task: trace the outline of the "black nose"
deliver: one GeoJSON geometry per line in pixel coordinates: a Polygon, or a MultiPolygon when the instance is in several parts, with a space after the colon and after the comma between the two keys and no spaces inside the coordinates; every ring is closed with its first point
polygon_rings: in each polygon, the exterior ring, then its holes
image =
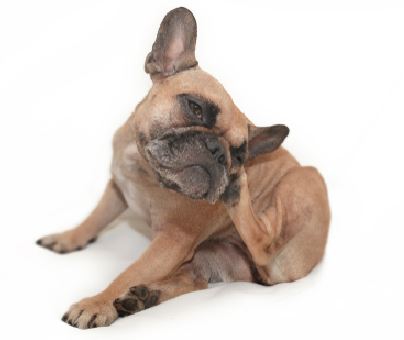
{"type": "Polygon", "coordinates": [[[208,139],[206,142],[206,146],[209,151],[211,152],[215,159],[219,164],[225,165],[226,161],[225,150],[221,143],[216,139],[208,139]]]}

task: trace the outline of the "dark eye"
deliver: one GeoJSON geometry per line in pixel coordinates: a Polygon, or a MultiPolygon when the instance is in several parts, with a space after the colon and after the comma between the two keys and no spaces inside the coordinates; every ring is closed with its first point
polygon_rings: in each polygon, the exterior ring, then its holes
{"type": "Polygon", "coordinates": [[[200,120],[202,120],[203,116],[203,112],[202,108],[198,104],[191,100],[189,100],[189,106],[191,110],[195,117],[199,119],[200,120]]]}

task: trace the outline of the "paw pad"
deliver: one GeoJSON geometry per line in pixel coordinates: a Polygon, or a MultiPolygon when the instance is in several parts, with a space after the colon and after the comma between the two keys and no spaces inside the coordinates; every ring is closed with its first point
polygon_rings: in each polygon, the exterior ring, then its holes
{"type": "Polygon", "coordinates": [[[160,290],[150,290],[147,286],[143,285],[139,285],[130,288],[127,294],[115,300],[113,304],[118,313],[119,317],[123,317],[131,315],[139,311],[149,308],[158,304],[159,302],[160,290]]]}

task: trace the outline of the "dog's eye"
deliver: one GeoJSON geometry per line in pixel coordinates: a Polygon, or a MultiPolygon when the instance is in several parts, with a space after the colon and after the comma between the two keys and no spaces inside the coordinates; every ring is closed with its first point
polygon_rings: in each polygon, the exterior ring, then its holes
{"type": "Polygon", "coordinates": [[[189,106],[192,112],[197,119],[202,120],[203,116],[203,112],[202,108],[198,104],[191,100],[189,100],[189,106]]]}

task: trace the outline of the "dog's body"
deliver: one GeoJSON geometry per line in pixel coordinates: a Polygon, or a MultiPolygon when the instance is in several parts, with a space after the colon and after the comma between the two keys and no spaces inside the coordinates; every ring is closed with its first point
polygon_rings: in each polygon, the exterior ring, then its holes
{"type": "Polygon", "coordinates": [[[78,227],[63,233],[51,235],[41,239],[40,244],[57,252],[67,252],[80,249],[95,238],[100,231],[129,207],[152,228],[153,240],[147,251],[100,294],[83,300],[73,305],[63,319],[76,327],[85,328],[108,325],[119,316],[125,316],[184,293],[207,287],[208,282],[227,281],[240,281],[255,282],[268,285],[296,280],[308,274],[323,256],[329,224],[329,211],[325,183],[315,168],[303,167],[285,150],[279,146],[288,133],[286,127],[257,128],[241,113],[223,87],[212,77],[197,67],[194,55],[196,28],[192,13],[182,7],[170,12],[163,21],[155,44],[146,61],[146,71],[152,75],[153,86],[128,120],[117,132],[114,138],[114,156],[111,169],[112,177],[99,204],[90,216],[78,227]]]}

